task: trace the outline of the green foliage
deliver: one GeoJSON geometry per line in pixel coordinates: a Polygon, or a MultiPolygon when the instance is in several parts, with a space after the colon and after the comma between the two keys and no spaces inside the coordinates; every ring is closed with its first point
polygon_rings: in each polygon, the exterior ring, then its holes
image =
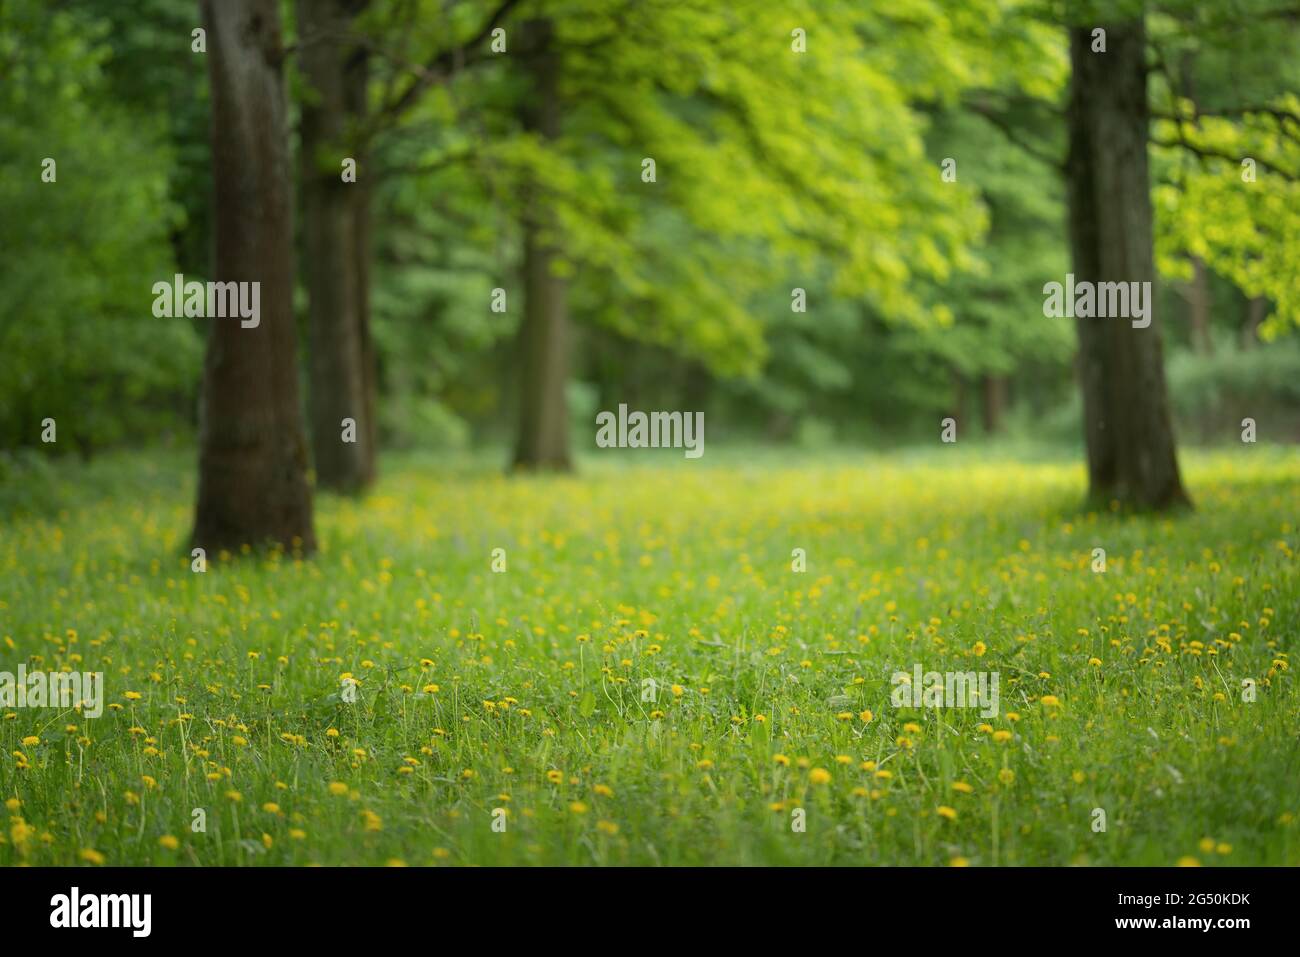
{"type": "Polygon", "coordinates": [[[167,193],[168,154],[154,124],[113,104],[100,71],[106,54],[80,20],[32,0],[14,0],[0,6],[0,183],[0,327],[0,446],[38,445],[44,417],[57,420],[59,448],[88,448],[151,435],[189,415],[182,397],[192,394],[198,371],[199,340],[185,321],[155,319],[152,314],[152,283],[173,274],[167,236],[176,211],[167,193]],[[44,158],[56,160],[55,182],[41,182],[44,158]]]}
{"type": "Polygon", "coordinates": [[[1218,349],[1212,356],[1187,352],[1176,353],[1169,361],[1168,376],[1171,402],[1182,437],[1223,444],[1240,443],[1243,418],[1255,419],[1259,441],[1293,441],[1300,437],[1300,343],[1293,337],[1267,347],[1244,350],[1230,347],[1218,349]]]}
{"type": "Polygon", "coordinates": [[[1151,19],[1150,40],[1155,66],[1151,88],[1158,183],[1153,194],[1157,218],[1157,251],[1162,274],[1186,279],[1191,269],[1186,257],[1197,256],[1248,296],[1269,298],[1273,308],[1259,335],[1270,340],[1300,324],[1300,275],[1294,266],[1300,245],[1300,53],[1300,32],[1294,28],[1294,7],[1271,0],[1250,0],[1227,7],[1179,2],[1151,19]]]}

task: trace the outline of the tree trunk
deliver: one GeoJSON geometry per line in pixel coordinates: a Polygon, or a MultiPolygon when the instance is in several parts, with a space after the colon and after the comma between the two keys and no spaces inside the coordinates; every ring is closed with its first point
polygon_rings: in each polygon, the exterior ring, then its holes
{"type": "Polygon", "coordinates": [[[982,406],[984,432],[990,435],[1001,433],[1003,429],[1003,421],[1007,398],[1007,379],[1003,376],[985,374],[982,380],[983,401],[982,406]]]}
{"type": "Polygon", "coordinates": [[[1258,329],[1264,320],[1267,312],[1268,301],[1266,297],[1256,296],[1248,299],[1245,324],[1241,331],[1241,346],[1243,350],[1251,349],[1259,343],[1258,329]]]}
{"type": "Polygon", "coordinates": [[[1193,348],[1199,355],[1212,355],[1214,351],[1210,327],[1211,317],[1211,297],[1209,281],[1209,272],[1203,260],[1199,257],[1192,257],[1194,274],[1189,293],[1189,311],[1193,348]]]}
{"type": "MultiPolygon", "coordinates": [[[[1068,115],[1069,151],[1066,176],[1069,205],[1069,226],[1075,282],[1150,282],[1154,298],[1153,238],[1147,150],[1148,132],[1144,23],[1140,20],[1106,26],[1106,53],[1092,53],[1092,25],[1070,29],[1072,77],[1068,115]]],[[[1126,506],[1160,509],[1189,503],[1180,478],[1165,381],[1159,318],[1153,308],[1149,327],[1136,328],[1125,318],[1077,318],[1090,498],[1099,505],[1115,500],[1126,506]]]]}
{"type": "Polygon", "coordinates": [[[209,551],[273,542],[308,553],[315,549],[306,444],[299,401],[295,322],[292,307],[294,267],[289,148],[282,61],[283,53],[277,0],[202,0],[202,15],[209,42],[211,133],[214,191],[214,282],[260,282],[260,314],[257,326],[245,328],[238,318],[210,318],[202,391],[198,492],[193,542],[209,551]]]}
{"type": "MultiPolygon", "coordinates": [[[[567,282],[553,272],[553,261],[559,254],[548,197],[535,188],[527,195],[523,217],[523,265],[524,311],[518,338],[520,379],[520,424],[513,465],[518,469],[565,471],[572,469],[568,410],[565,392],[568,379],[570,336],[567,308],[567,282]]],[[[548,20],[531,20],[522,25],[520,47],[530,79],[530,97],[523,109],[523,125],[548,142],[557,138],[560,130],[560,105],[558,91],[559,57],[551,43],[552,27],[548,20]]]]}
{"type": "Polygon", "coordinates": [[[298,0],[301,67],[307,87],[301,114],[301,194],[306,283],[309,303],[311,427],[317,486],[343,492],[358,492],[373,482],[375,470],[374,375],[368,316],[369,171],[354,139],[365,111],[367,68],[365,53],[347,40],[352,18],[364,4],[354,0],[298,0]],[[356,161],[356,182],[343,180],[344,158],[356,161]],[[353,441],[345,441],[343,419],[355,421],[353,441]]]}
{"type": "Polygon", "coordinates": [[[963,437],[967,426],[967,415],[969,404],[969,385],[966,376],[955,368],[951,370],[952,392],[952,401],[950,415],[957,423],[959,437],[963,437]]]}

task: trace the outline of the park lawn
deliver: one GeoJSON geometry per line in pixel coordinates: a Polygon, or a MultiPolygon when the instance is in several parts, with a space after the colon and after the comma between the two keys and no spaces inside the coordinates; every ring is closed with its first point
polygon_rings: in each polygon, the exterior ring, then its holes
{"type": "Polygon", "coordinates": [[[1196,513],[1156,518],[1081,511],[1082,465],[1047,455],[1025,464],[967,449],[911,455],[713,454],[689,463],[672,451],[592,456],[577,478],[508,478],[480,461],[391,456],[377,490],[362,502],[318,496],[319,556],[211,557],[206,573],[192,573],[186,544],[193,492],[192,457],[151,453],[55,466],[38,508],[0,519],[0,666],[105,672],[107,706],[99,719],[56,709],[0,708],[0,864],[1092,864],[1300,864],[1300,699],[1289,663],[1299,618],[1300,451],[1247,446],[1183,456],[1196,513]],[[893,707],[891,675],[923,670],[998,673],[1000,711],[893,707]],[[794,549],[804,549],[807,572],[792,571],[794,549]],[[1243,678],[1258,682],[1253,701],[1243,700],[1243,678]],[[493,549],[504,549],[505,571],[493,572],[493,549]],[[1093,571],[1097,547],[1106,549],[1106,571],[1093,571]]]}

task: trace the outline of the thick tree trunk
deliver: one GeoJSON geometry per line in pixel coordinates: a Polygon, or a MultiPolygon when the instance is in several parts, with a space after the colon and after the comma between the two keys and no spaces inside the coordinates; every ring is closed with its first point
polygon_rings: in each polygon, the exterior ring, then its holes
{"type": "Polygon", "coordinates": [[[211,318],[205,363],[200,420],[199,482],[193,542],[209,551],[274,542],[310,553],[315,547],[306,445],[299,399],[295,322],[292,307],[294,268],[289,149],[278,0],[202,0],[203,22],[208,35],[215,228],[213,281],[260,283],[260,319],[255,327],[244,328],[238,318],[211,318]]]}
{"type": "MultiPolygon", "coordinates": [[[[559,253],[548,198],[539,190],[533,190],[527,198],[523,219],[523,265],[524,311],[518,337],[520,420],[513,466],[519,469],[565,471],[572,469],[566,388],[569,371],[570,330],[567,309],[567,282],[555,274],[552,263],[559,253]]],[[[548,20],[531,20],[523,25],[520,47],[530,78],[530,98],[523,110],[524,126],[548,141],[559,136],[561,109],[558,91],[559,57],[551,43],[552,27],[548,20]]]]}
{"type": "Polygon", "coordinates": [[[1003,422],[1007,398],[1007,379],[1003,376],[987,374],[982,377],[982,399],[983,425],[985,433],[991,435],[1000,433],[1003,428],[1003,422]]]}
{"type": "MultiPolygon", "coordinates": [[[[1144,23],[1136,21],[1106,25],[1106,53],[1092,53],[1092,26],[1070,29],[1072,76],[1069,110],[1069,151],[1067,179],[1071,247],[1075,282],[1149,282],[1154,293],[1153,239],[1147,149],[1148,127],[1144,23]]],[[[1077,318],[1090,496],[1098,504],[1116,500],[1125,506],[1159,509],[1188,503],[1180,478],[1165,381],[1159,317],[1152,309],[1150,326],[1136,329],[1127,318],[1077,318]]]]}
{"type": "Polygon", "coordinates": [[[365,54],[348,39],[352,19],[363,4],[355,0],[299,0],[300,64],[308,87],[301,115],[301,194],[306,282],[309,302],[310,402],[312,440],[317,486],[343,492],[357,492],[372,483],[375,471],[374,377],[368,306],[369,171],[353,138],[364,114],[367,74],[365,54]],[[343,159],[356,160],[356,182],[343,181],[343,159]],[[355,421],[354,441],[345,441],[343,419],[355,421]]]}

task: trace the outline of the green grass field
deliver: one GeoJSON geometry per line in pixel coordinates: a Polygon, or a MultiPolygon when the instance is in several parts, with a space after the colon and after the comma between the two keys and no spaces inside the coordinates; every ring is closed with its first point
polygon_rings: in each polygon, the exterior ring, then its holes
{"type": "Polygon", "coordinates": [[[0,520],[0,667],[104,672],[104,715],[0,706],[0,797],[6,800],[0,864],[219,864],[1300,864],[1300,700],[1288,662],[1299,616],[1300,451],[1247,447],[1184,457],[1196,513],[1159,519],[1082,512],[1083,467],[1051,457],[1021,465],[964,450],[910,457],[759,455],[596,457],[574,478],[505,478],[489,463],[391,457],[375,495],[361,502],[318,496],[319,556],[216,557],[197,575],[186,550],[193,490],[190,456],[138,456],[59,466],[34,496],[67,505],[0,520]],[[923,669],[999,673],[1001,711],[893,707],[891,674],[923,669]],[[792,571],[792,550],[805,549],[807,572],[792,571]],[[1093,572],[1095,547],[1107,550],[1106,572],[1093,572]],[[1243,678],[1258,682],[1254,701],[1243,700],[1243,678]],[[499,547],[507,570],[491,571],[499,547]]]}

